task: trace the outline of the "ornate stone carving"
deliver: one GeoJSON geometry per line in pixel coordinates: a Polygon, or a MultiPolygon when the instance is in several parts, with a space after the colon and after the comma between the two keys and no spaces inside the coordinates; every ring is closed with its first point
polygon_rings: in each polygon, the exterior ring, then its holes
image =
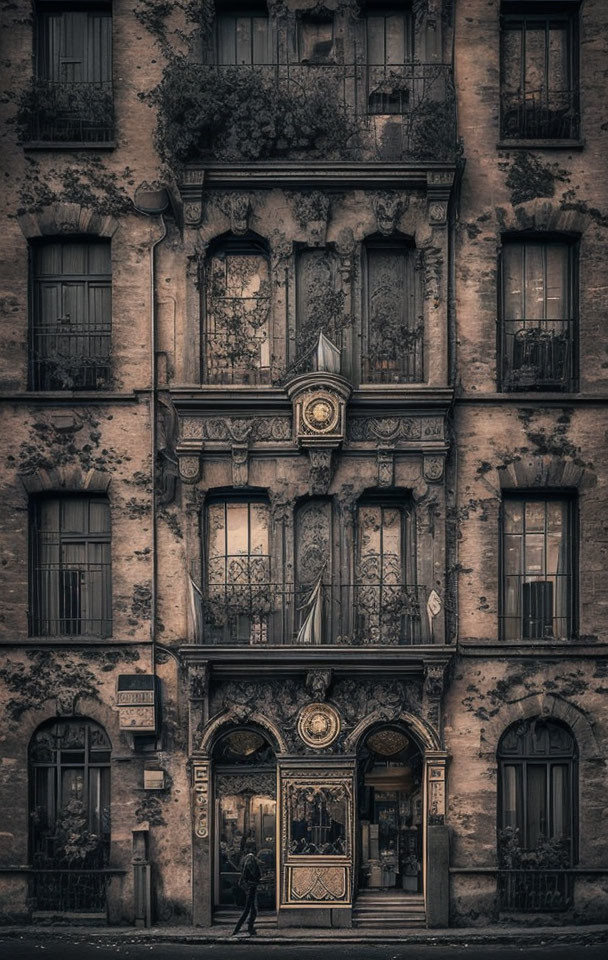
{"type": "Polygon", "coordinates": [[[329,562],[331,541],[331,506],[328,500],[311,500],[301,504],[297,510],[295,546],[296,552],[296,566],[298,587],[304,588],[312,587],[323,573],[329,562]]]}
{"type": "Polygon", "coordinates": [[[275,797],[276,793],[276,773],[256,773],[252,770],[242,774],[221,774],[216,777],[215,788],[215,796],[220,797],[254,791],[257,795],[275,797]]]}
{"type": "Polygon", "coordinates": [[[348,439],[355,442],[376,441],[394,442],[400,440],[418,439],[421,435],[421,423],[420,419],[409,417],[353,417],[349,419],[347,434],[348,439]]]}
{"type": "Polygon", "coordinates": [[[380,233],[385,236],[389,236],[396,230],[398,221],[403,212],[407,209],[408,203],[407,197],[396,192],[381,192],[373,196],[372,201],[372,206],[376,220],[377,228],[380,233]]]}
{"type": "Polygon", "coordinates": [[[270,442],[290,441],[292,437],[291,420],[289,416],[269,417],[234,418],[226,417],[185,417],[181,419],[181,435],[184,440],[195,439],[232,443],[243,443],[247,441],[270,442]]]}
{"type": "Polygon", "coordinates": [[[439,698],[443,695],[444,687],[444,680],[447,661],[427,663],[425,666],[424,679],[424,693],[426,697],[432,699],[439,698]]]}
{"type": "Polygon", "coordinates": [[[449,199],[454,177],[453,171],[448,171],[436,170],[438,171],[427,171],[427,190],[429,221],[433,225],[439,226],[444,225],[447,221],[447,212],[449,199]]]}
{"type": "Polygon", "coordinates": [[[207,694],[209,679],[209,669],[207,663],[197,663],[195,664],[190,664],[188,673],[189,683],[189,699],[195,701],[204,700],[207,694]]]}
{"type": "Polygon", "coordinates": [[[340,902],[348,899],[347,869],[343,866],[294,866],[290,868],[290,899],[295,902],[340,902]]]}
{"type": "Polygon", "coordinates": [[[317,247],[325,244],[330,206],[330,200],[326,195],[318,191],[309,192],[296,194],[294,200],[295,217],[301,227],[305,229],[307,242],[310,246],[317,247]]]}
{"type": "Polygon", "coordinates": [[[247,444],[233,444],[231,448],[232,468],[232,482],[234,487],[243,487],[248,485],[249,467],[249,452],[247,444]]]}
{"type": "Polygon", "coordinates": [[[428,822],[430,825],[437,825],[445,823],[446,800],[445,767],[445,759],[441,758],[434,762],[429,763],[427,769],[428,822]]]}
{"type": "Polygon", "coordinates": [[[423,463],[423,471],[425,480],[429,482],[438,482],[443,479],[444,467],[444,456],[425,456],[423,463]]]}
{"type": "Polygon", "coordinates": [[[392,487],[394,484],[394,452],[389,449],[378,448],[377,453],[377,483],[379,487],[392,487]]]}
{"type": "Polygon", "coordinates": [[[251,208],[251,203],[249,195],[234,193],[230,193],[224,197],[220,207],[224,213],[230,220],[231,231],[237,235],[242,235],[246,234],[249,228],[249,220],[251,208]]]}
{"type": "Polygon", "coordinates": [[[362,717],[378,711],[380,718],[388,722],[397,720],[404,711],[416,713],[420,710],[421,700],[419,684],[414,681],[390,680],[343,680],[335,683],[331,699],[338,704],[346,726],[354,726],[362,717]]]}
{"type": "Polygon", "coordinates": [[[298,733],[303,742],[308,746],[320,749],[328,746],[335,741],[339,734],[341,726],[340,717],[336,709],[327,703],[317,702],[305,706],[299,716],[297,725],[298,733]]]}
{"type": "Polygon", "coordinates": [[[193,767],[193,804],[194,832],[196,837],[200,839],[207,839],[208,835],[209,793],[209,767],[208,763],[195,763],[193,767]]]}
{"type": "Polygon", "coordinates": [[[200,456],[197,454],[190,453],[186,455],[181,454],[178,456],[179,474],[181,479],[187,483],[195,483],[200,477],[200,456]]]}
{"type": "Polygon", "coordinates": [[[429,204],[429,218],[432,224],[441,225],[446,224],[447,216],[447,204],[439,201],[435,201],[429,204]]]}
{"type": "MultiPolygon", "coordinates": [[[[275,271],[288,265],[293,253],[293,241],[280,231],[274,230],[270,238],[270,245],[273,268],[275,271]]],[[[274,279],[280,280],[279,276],[274,279]]]]}
{"type": "Polygon", "coordinates": [[[326,699],[332,678],[332,672],[330,668],[325,670],[312,670],[307,673],[306,680],[306,689],[315,700],[322,701],[326,699]]]}
{"type": "Polygon", "coordinates": [[[312,495],[323,495],[327,494],[333,478],[334,467],[333,450],[313,447],[308,450],[309,458],[309,482],[312,495]]]}

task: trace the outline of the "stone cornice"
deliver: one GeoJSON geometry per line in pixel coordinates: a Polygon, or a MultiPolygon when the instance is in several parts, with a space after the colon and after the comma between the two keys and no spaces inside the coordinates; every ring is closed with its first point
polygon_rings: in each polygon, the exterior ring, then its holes
{"type": "Polygon", "coordinates": [[[187,168],[187,189],[195,178],[206,188],[212,187],[253,189],[284,187],[303,187],[309,189],[319,186],[338,189],[351,188],[387,187],[408,188],[417,187],[426,191],[429,173],[439,171],[454,175],[457,166],[453,163],[427,161],[423,163],[360,161],[345,162],[309,161],[268,161],[258,162],[189,164],[187,168]]]}
{"type": "Polygon", "coordinates": [[[424,677],[425,664],[448,661],[456,652],[454,646],[440,645],[417,645],[413,647],[350,646],[344,645],[335,646],[325,645],[306,648],[299,646],[228,647],[197,645],[185,645],[179,648],[180,658],[185,662],[207,662],[212,664],[214,674],[239,675],[245,670],[263,674],[299,673],[308,670],[313,666],[331,666],[335,676],[358,674],[365,676],[372,674],[408,675],[424,677]]]}

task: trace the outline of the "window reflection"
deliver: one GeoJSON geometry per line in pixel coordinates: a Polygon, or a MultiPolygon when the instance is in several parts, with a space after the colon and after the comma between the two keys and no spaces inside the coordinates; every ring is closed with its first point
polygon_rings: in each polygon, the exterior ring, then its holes
{"type": "Polygon", "coordinates": [[[304,786],[292,787],[290,795],[290,825],[289,852],[298,855],[344,855],[347,851],[346,831],[347,805],[347,796],[345,786],[338,785],[329,787],[304,786]]]}

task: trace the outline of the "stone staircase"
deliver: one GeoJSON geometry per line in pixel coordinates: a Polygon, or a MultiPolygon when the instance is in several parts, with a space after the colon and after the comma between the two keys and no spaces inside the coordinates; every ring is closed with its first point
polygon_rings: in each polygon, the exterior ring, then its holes
{"type": "Polygon", "coordinates": [[[398,890],[364,890],[358,894],[353,909],[353,927],[379,928],[386,927],[426,927],[426,918],[423,895],[419,894],[411,894],[398,890]]]}

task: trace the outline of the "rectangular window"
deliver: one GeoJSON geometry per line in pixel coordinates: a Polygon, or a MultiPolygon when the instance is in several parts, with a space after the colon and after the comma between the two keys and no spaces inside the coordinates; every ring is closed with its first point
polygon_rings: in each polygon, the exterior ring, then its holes
{"type": "Polygon", "coordinates": [[[420,642],[422,628],[418,592],[415,582],[415,555],[411,513],[404,505],[395,502],[370,501],[360,503],[357,513],[357,542],[355,572],[355,585],[356,631],[359,641],[367,643],[398,644],[420,642]]]}
{"type": "Polygon", "coordinates": [[[36,14],[36,75],[35,96],[39,105],[32,119],[31,140],[83,143],[110,141],[113,137],[112,50],[112,22],[110,5],[102,3],[79,3],[69,4],[38,2],[36,14]]]}
{"type": "Polygon", "coordinates": [[[423,322],[417,311],[416,278],[414,266],[414,251],[404,245],[376,243],[368,246],[366,260],[365,293],[362,345],[362,383],[400,383],[421,382],[423,378],[423,322]]]}
{"type": "Polygon", "coordinates": [[[570,499],[541,499],[522,497],[508,497],[503,502],[502,521],[502,634],[504,640],[516,640],[569,638],[575,629],[574,618],[575,585],[574,580],[573,503],[570,499]]]}
{"type": "Polygon", "coordinates": [[[218,65],[261,65],[273,63],[270,27],[267,11],[264,3],[253,3],[237,7],[229,7],[218,14],[216,18],[216,58],[218,65]]]}
{"type": "Polygon", "coordinates": [[[107,637],[111,635],[111,572],[110,511],[107,499],[83,496],[40,499],[33,504],[32,519],[30,593],[30,635],[35,636],[76,636],[85,635],[107,637]]]}
{"type": "Polygon", "coordinates": [[[268,638],[268,618],[271,611],[272,586],[270,580],[269,527],[269,504],[263,500],[246,501],[229,499],[210,503],[207,509],[207,597],[205,611],[213,642],[266,643],[268,638]]]}
{"type": "Polygon", "coordinates": [[[503,15],[501,23],[501,135],[503,139],[532,140],[566,140],[579,138],[578,61],[575,8],[572,4],[503,3],[503,15]]]}
{"type": "Polygon", "coordinates": [[[410,90],[412,83],[411,71],[405,66],[412,62],[413,52],[413,35],[410,9],[402,4],[373,4],[369,3],[365,19],[367,55],[368,87],[367,99],[369,112],[373,114],[402,114],[408,111],[410,90]]]}
{"type": "Polygon", "coordinates": [[[66,240],[42,243],[33,247],[33,292],[31,334],[31,387],[35,390],[92,390],[107,385],[110,376],[111,278],[110,244],[106,241],[66,240]]]}
{"type": "Polygon", "coordinates": [[[575,389],[576,343],[577,335],[575,281],[575,249],[572,244],[556,241],[521,240],[504,242],[502,253],[502,345],[502,389],[507,391],[526,390],[567,391],[575,389]]]}

